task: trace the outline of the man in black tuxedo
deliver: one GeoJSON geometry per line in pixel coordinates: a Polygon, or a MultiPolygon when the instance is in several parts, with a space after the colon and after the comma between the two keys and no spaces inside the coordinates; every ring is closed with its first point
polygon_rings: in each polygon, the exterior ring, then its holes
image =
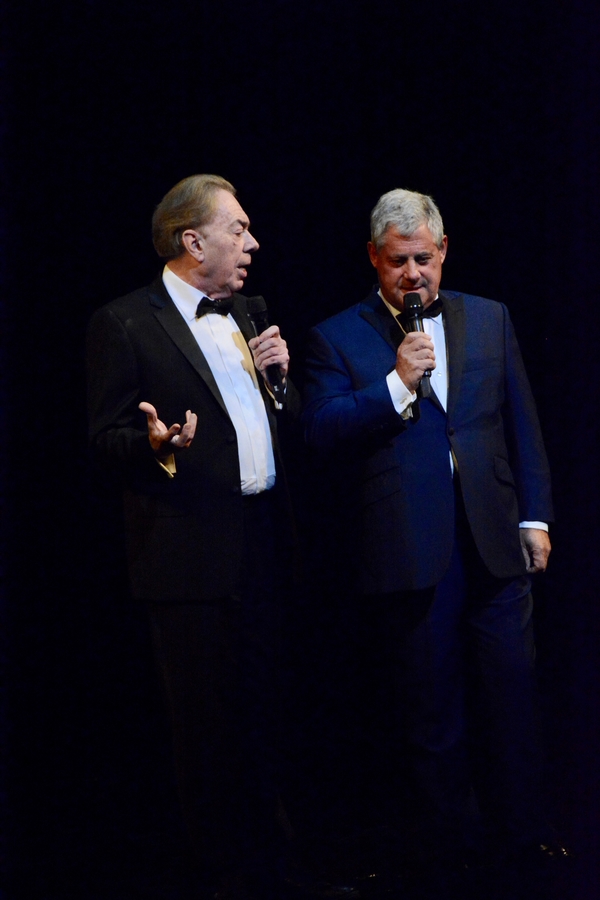
{"type": "MultiPolygon", "coordinates": [[[[393,734],[396,768],[409,771],[409,810],[403,810],[417,851],[427,859],[452,858],[466,839],[470,790],[476,785],[480,807],[497,836],[513,847],[537,847],[547,838],[540,780],[542,753],[538,736],[530,575],[545,570],[550,550],[547,524],[552,518],[549,473],[534,403],[506,306],[500,303],[439,288],[447,244],[439,211],[429,196],[396,189],[382,196],[372,212],[369,256],[380,281],[365,300],[314,328],[309,341],[304,421],[309,445],[332,456],[351,504],[346,520],[359,519],[357,547],[364,595],[365,633],[369,632],[373,650],[367,673],[385,716],[380,733],[393,734]],[[405,294],[417,291],[425,311],[424,332],[411,333],[403,316],[405,294]],[[431,396],[424,399],[421,383],[426,371],[431,371],[431,396]],[[473,732],[478,752],[469,752],[473,732]]],[[[344,545],[345,566],[354,554],[344,545]]]]}
{"type": "Polygon", "coordinates": [[[254,330],[247,299],[239,293],[257,244],[231,184],[218,176],[200,175],[184,179],[164,196],[153,217],[153,244],[167,265],[155,282],[99,309],[91,320],[88,343],[90,434],[95,455],[120,472],[125,492],[125,516],[130,577],[134,595],[149,605],[155,646],[172,720],[179,791],[186,820],[206,881],[263,877],[275,860],[277,798],[277,669],[279,604],[286,587],[292,543],[291,516],[278,447],[276,418],[296,414],[298,402],[292,384],[285,384],[290,356],[277,326],[254,330]],[[267,372],[279,371],[285,387],[283,403],[276,403],[267,372]]]}

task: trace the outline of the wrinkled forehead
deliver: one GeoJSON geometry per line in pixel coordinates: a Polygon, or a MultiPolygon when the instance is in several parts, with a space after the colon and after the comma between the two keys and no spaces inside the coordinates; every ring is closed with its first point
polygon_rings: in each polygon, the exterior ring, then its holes
{"type": "Polygon", "coordinates": [[[382,246],[389,250],[402,248],[411,252],[417,252],[421,249],[430,249],[437,246],[431,233],[427,225],[423,223],[410,235],[405,235],[400,233],[396,225],[390,225],[384,233],[382,246]]]}

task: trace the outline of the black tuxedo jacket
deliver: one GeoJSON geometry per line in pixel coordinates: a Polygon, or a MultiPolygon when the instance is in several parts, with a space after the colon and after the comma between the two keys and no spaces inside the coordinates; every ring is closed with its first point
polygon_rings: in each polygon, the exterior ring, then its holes
{"type": "Polygon", "coordinates": [[[366,592],[389,592],[427,587],[438,583],[447,568],[453,543],[455,494],[448,453],[453,450],[469,523],[480,555],[495,577],[515,577],[525,572],[518,531],[519,521],[552,521],[549,473],[534,403],[507,309],[500,303],[454,292],[441,292],[448,359],[447,414],[436,400],[421,400],[413,418],[404,420],[395,412],[385,379],[395,366],[396,350],[404,335],[374,289],[365,301],[324,322],[311,332],[307,364],[305,428],[309,445],[334,455],[350,490],[354,492],[356,513],[361,519],[361,552],[363,587],[366,592]]]}
{"type": "MultiPolygon", "coordinates": [[[[244,546],[242,502],[236,433],[209,366],[183,317],[172,303],[160,277],[151,285],[118,299],[94,313],[88,333],[88,363],[90,438],[94,453],[122,474],[125,490],[125,518],[131,582],[135,596],[156,602],[209,601],[235,592],[244,546]],[[158,464],[149,444],[145,415],[136,407],[143,399],[153,404],[164,423],[184,423],[187,408],[198,415],[197,431],[190,447],[176,455],[177,473],[172,480],[158,464]]],[[[275,493],[280,504],[282,532],[291,534],[289,506],[278,449],[274,404],[259,377],[271,428],[277,469],[275,493]]],[[[235,294],[232,314],[247,341],[254,335],[243,295],[235,294]]],[[[288,383],[288,402],[292,415],[299,405],[292,385],[288,383]]]]}

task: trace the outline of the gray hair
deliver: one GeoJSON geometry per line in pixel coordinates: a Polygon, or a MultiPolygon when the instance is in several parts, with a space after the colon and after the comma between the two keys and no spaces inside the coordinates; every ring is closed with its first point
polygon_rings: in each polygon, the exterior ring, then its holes
{"type": "Polygon", "coordinates": [[[423,224],[427,225],[438,248],[442,246],[444,231],[441,215],[434,201],[430,196],[403,189],[395,189],[382,195],[373,209],[371,215],[371,240],[378,250],[382,247],[386,232],[391,227],[396,227],[402,237],[410,237],[423,224]]]}
{"type": "Polygon", "coordinates": [[[208,223],[215,212],[215,196],[218,190],[228,191],[235,196],[235,188],[223,178],[217,175],[203,174],[190,176],[177,183],[163,198],[156,208],[152,220],[152,234],[154,246],[159,256],[168,260],[179,257],[184,250],[182,239],[183,232],[188,229],[196,229],[208,223]]]}

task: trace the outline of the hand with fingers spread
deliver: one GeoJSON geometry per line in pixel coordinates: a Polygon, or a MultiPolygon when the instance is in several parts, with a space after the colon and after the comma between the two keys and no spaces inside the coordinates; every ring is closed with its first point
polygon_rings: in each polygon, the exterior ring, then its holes
{"type": "Polygon", "coordinates": [[[409,332],[399,346],[397,352],[396,371],[405,386],[410,390],[415,392],[425,372],[435,368],[435,357],[433,343],[429,335],[423,332],[409,332]]]}
{"type": "Polygon", "coordinates": [[[148,402],[140,402],[139,407],[147,416],[148,431],[149,441],[156,456],[160,459],[169,456],[175,451],[189,447],[194,437],[197,423],[197,416],[189,410],[186,411],[186,421],[183,427],[179,424],[174,424],[168,429],[164,423],[158,419],[156,408],[148,402]]]}
{"type": "Polygon", "coordinates": [[[290,359],[286,341],[281,337],[279,327],[273,324],[257,337],[252,338],[249,342],[249,346],[252,352],[256,368],[261,372],[265,381],[269,382],[267,368],[272,365],[278,365],[283,379],[287,374],[290,359]]]}

